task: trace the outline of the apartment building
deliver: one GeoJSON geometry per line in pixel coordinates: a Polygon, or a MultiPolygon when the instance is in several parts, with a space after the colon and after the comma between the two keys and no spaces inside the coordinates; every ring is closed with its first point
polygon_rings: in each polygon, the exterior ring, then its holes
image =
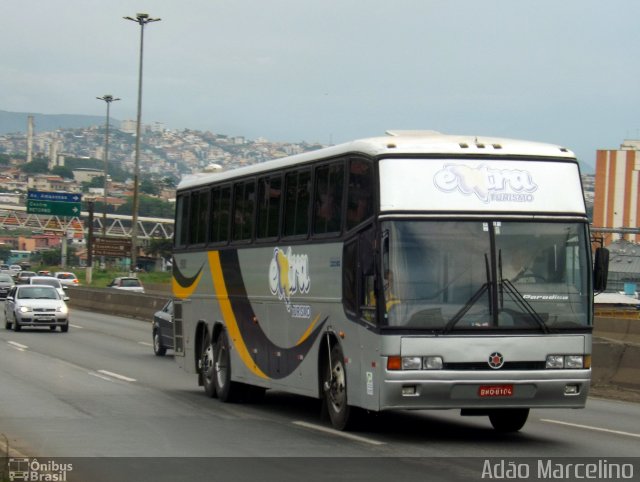
{"type": "MultiPolygon", "coordinates": [[[[618,150],[598,150],[596,158],[595,192],[594,197],[593,224],[596,231],[600,228],[618,229],[623,228],[638,228],[640,224],[640,194],[639,190],[640,178],[640,140],[625,140],[618,150]]],[[[640,235],[632,233],[605,233],[604,237],[605,245],[621,239],[636,243],[640,243],[640,235]]]]}

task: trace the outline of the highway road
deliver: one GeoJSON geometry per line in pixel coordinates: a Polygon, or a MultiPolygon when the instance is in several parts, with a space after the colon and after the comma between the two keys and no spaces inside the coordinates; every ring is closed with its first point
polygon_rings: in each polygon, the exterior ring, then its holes
{"type": "Polygon", "coordinates": [[[634,458],[634,479],[640,475],[640,404],[590,398],[586,410],[533,410],[521,433],[505,435],[495,433],[485,417],[461,417],[455,411],[425,411],[386,413],[369,419],[367,428],[351,433],[335,432],[320,416],[319,401],[270,391],[260,404],[226,404],[207,398],[194,377],[178,369],[171,356],[155,357],[152,352],[149,322],[81,311],[72,311],[69,333],[25,329],[18,333],[4,330],[3,312],[0,318],[0,453],[9,445],[11,455],[75,461],[76,475],[86,470],[83,480],[113,480],[114,470],[121,468],[120,480],[179,480],[177,472],[192,480],[246,480],[260,474],[259,480],[314,480],[312,474],[323,480],[394,480],[430,474],[429,480],[482,480],[487,461],[526,463],[540,459],[583,458],[602,464],[624,462],[620,457],[634,458]]]}

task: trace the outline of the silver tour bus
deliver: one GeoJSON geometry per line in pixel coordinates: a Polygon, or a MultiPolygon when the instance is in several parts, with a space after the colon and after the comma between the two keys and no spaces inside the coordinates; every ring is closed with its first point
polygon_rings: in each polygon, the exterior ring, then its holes
{"type": "Polygon", "coordinates": [[[172,289],[175,301],[175,352],[177,362],[189,373],[197,373],[206,394],[226,402],[253,399],[272,389],[323,399],[334,428],[346,429],[361,412],[406,409],[460,409],[462,415],[485,415],[497,431],[518,431],[525,424],[530,408],[584,408],[590,387],[594,278],[599,286],[606,280],[606,252],[593,269],[589,229],[578,163],[573,153],[559,146],[506,139],[444,135],[429,131],[393,131],[382,137],[361,140],[225,172],[186,178],[177,188],[172,289]]]}

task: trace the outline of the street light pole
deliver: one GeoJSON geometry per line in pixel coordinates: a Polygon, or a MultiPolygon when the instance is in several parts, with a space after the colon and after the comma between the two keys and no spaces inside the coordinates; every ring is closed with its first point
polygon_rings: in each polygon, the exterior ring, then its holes
{"type": "Polygon", "coordinates": [[[120,98],[115,98],[109,94],[104,95],[104,96],[96,98],[105,102],[107,107],[106,118],[105,146],[104,153],[104,202],[103,211],[102,232],[102,236],[106,235],[107,215],[107,202],[108,180],[108,159],[109,137],[110,103],[116,101],[120,100],[120,98]]]}
{"type": "Polygon", "coordinates": [[[143,54],[144,34],[144,28],[147,23],[162,20],[158,18],[150,18],[148,14],[144,13],[137,13],[135,18],[126,16],[122,18],[138,23],[140,27],[139,69],[137,115],[135,153],[134,182],[134,190],[132,204],[131,253],[131,271],[134,271],[137,266],[137,241],[139,197],[139,173],[140,151],[141,123],[142,93],[143,54]]]}

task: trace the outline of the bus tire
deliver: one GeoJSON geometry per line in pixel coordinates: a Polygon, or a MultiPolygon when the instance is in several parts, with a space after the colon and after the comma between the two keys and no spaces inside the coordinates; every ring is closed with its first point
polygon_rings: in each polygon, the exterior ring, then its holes
{"type": "Polygon", "coordinates": [[[241,391],[241,384],[235,383],[231,381],[231,372],[230,347],[228,337],[224,330],[219,333],[213,346],[214,373],[213,380],[218,398],[223,402],[232,402],[238,399],[241,391]]]}
{"type": "Polygon", "coordinates": [[[347,384],[344,360],[344,356],[339,345],[335,344],[332,348],[329,355],[331,363],[326,363],[323,380],[323,390],[326,409],[330,419],[332,426],[338,430],[344,430],[349,427],[351,420],[352,410],[347,401],[347,384]]]}
{"type": "Polygon", "coordinates": [[[489,419],[494,429],[499,432],[503,433],[518,432],[525,424],[529,414],[529,408],[523,409],[497,409],[490,412],[489,419]]]}
{"type": "Polygon", "coordinates": [[[207,332],[202,345],[201,362],[201,374],[204,390],[207,396],[214,399],[216,396],[215,378],[214,347],[212,343],[210,334],[207,332]]]}

